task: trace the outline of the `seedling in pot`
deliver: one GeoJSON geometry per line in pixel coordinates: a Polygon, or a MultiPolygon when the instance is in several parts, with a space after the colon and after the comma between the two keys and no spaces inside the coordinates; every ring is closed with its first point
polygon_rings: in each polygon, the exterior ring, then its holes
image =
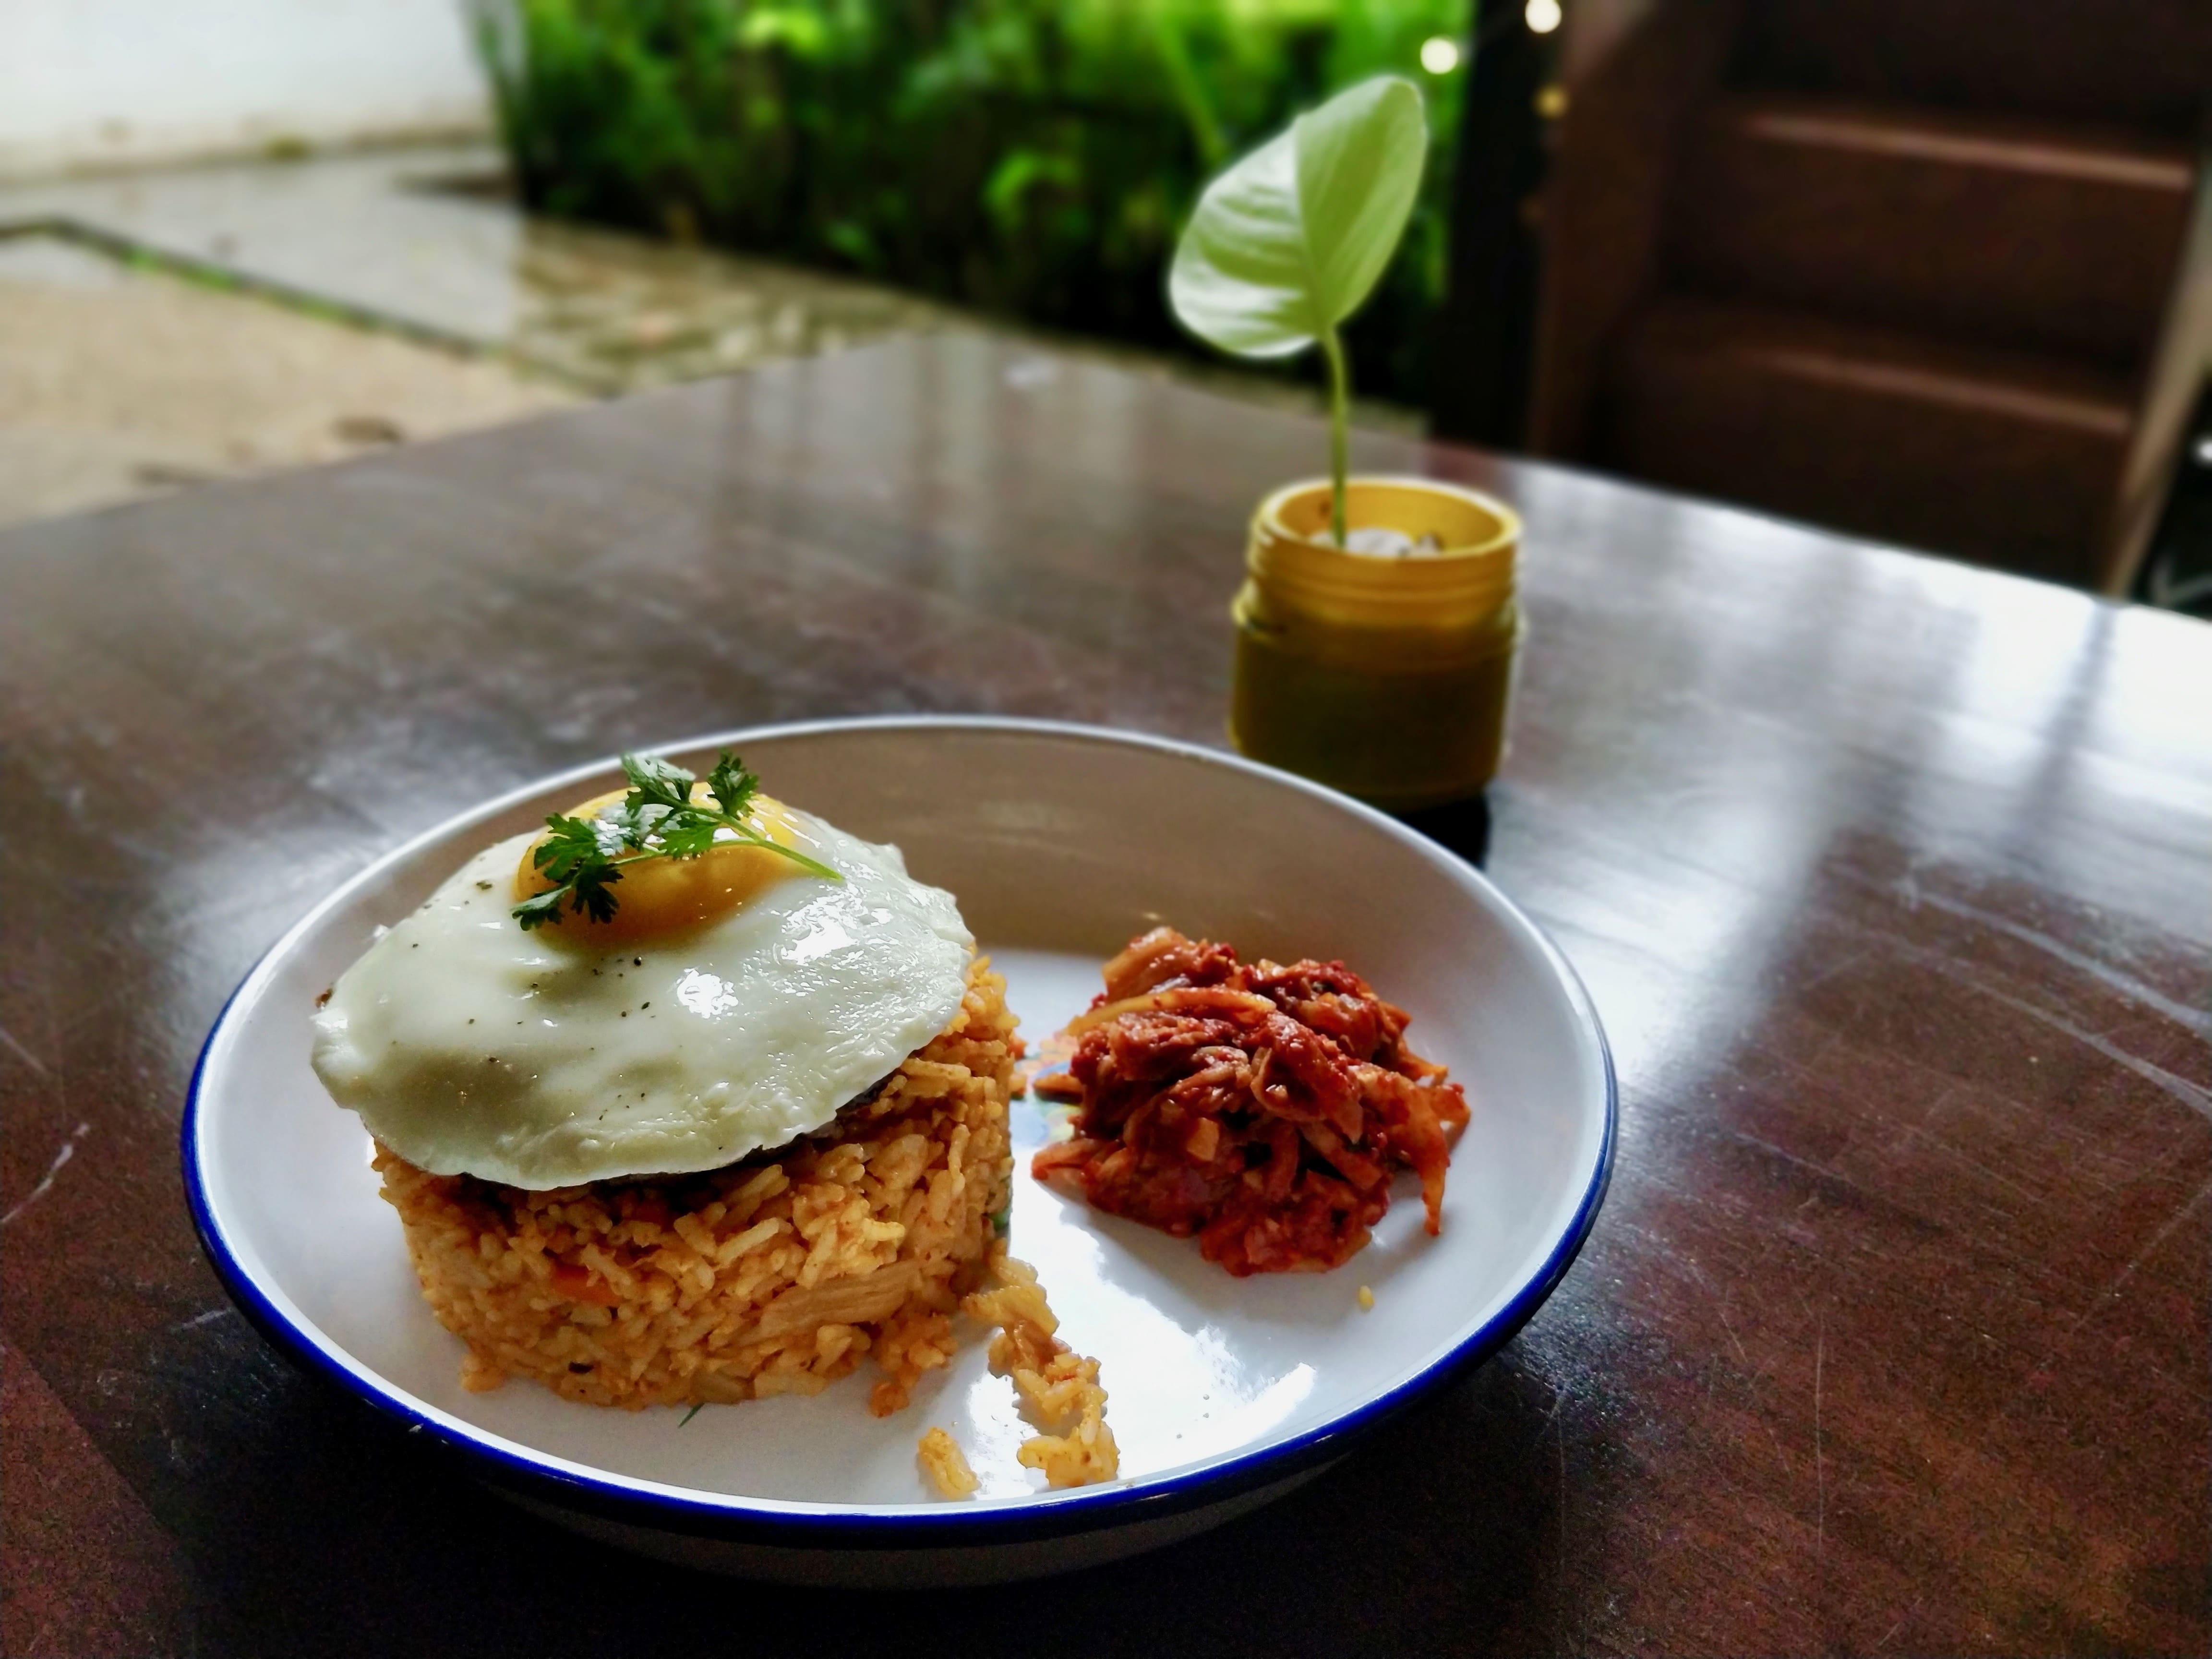
{"type": "Polygon", "coordinates": [[[1296,120],[1288,130],[1232,165],[1206,187],[1179,243],[1170,273],[1170,301],[1179,319],[1194,334],[1231,354],[1257,359],[1286,357],[1318,344],[1328,364],[1331,427],[1331,532],[1338,546],[1345,545],[1350,372],[1339,328],[1366,301],[1395,252],[1415,203],[1428,143],[1421,94],[1407,79],[1383,76],[1359,83],[1296,120]]]}

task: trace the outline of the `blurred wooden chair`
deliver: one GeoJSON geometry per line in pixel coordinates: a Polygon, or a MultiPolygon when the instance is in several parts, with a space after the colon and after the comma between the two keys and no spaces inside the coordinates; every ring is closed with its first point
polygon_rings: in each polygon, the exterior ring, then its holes
{"type": "Polygon", "coordinates": [[[1879,538],[2112,592],[2124,592],[2141,556],[2212,351],[2212,200],[2204,160],[2204,100],[2212,91],[2212,0],[1567,0],[1553,70],[1565,100],[1541,194],[1535,352],[1525,438],[1532,451],[1879,538]]]}

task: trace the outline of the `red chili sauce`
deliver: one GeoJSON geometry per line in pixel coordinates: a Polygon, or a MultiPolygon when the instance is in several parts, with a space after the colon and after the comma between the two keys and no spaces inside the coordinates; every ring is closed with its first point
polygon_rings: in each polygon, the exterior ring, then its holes
{"type": "Polygon", "coordinates": [[[1401,1166],[1419,1175],[1431,1235],[1437,1234],[1451,1141],[1470,1115],[1462,1089],[1404,1045],[1407,1014],[1383,1000],[1341,962],[1240,963],[1233,948],[1158,928],[1105,965],[1105,992],[1067,1028],[1075,1042],[1067,1073],[1080,1093],[1073,1138],[1036,1152],[1032,1174],[1079,1194],[1096,1207],[1200,1242],[1202,1254],[1234,1274],[1334,1269],[1360,1249],[1389,1206],[1391,1179],[1401,1166]]]}

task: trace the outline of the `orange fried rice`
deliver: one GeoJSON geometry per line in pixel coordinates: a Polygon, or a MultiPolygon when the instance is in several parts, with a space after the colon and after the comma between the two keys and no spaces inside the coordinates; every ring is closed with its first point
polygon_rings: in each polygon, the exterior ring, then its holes
{"type": "Polygon", "coordinates": [[[416,1273],[436,1317],[469,1346],[461,1379],[471,1390],[491,1389],[514,1376],[536,1380],[572,1401],[635,1408],[817,1393],[872,1353],[884,1373],[869,1401],[878,1416],[902,1408],[915,1380],[952,1354],[951,1315],[981,1280],[1011,1191],[1008,1093],[1019,1046],[1000,977],[977,959],[960,1011],[945,1030],[823,1130],[782,1148],[704,1174],[630,1178],[537,1192],[422,1171],[380,1144],[374,1154],[385,1197],[398,1210],[416,1273]]]}

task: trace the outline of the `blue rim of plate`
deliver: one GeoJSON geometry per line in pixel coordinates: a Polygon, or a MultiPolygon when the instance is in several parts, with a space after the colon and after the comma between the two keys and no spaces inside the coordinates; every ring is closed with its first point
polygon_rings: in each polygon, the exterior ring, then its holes
{"type": "Polygon", "coordinates": [[[1563,1279],[1589,1237],[1609,1184],[1617,1146],[1619,1089],[1611,1049],[1586,987],[1551,938],[1478,870],[1436,842],[1348,795],[1235,755],[1159,737],[1070,723],[989,716],[896,715],[814,720],[749,727],[655,746],[651,752],[672,753],[848,731],[957,730],[1073,739],[1140,748],[1247,772],[1326,799],[1425,854],[1460,862],[1534,939],[1598,1049],[1605,1084],[1604,1123],[1596,1160],[1573,1216],[1540,1267],[1494,1315],[1409,1377],[1326,1422],[1279,1442],[1126,1483],[1044,1492],[981,1508],[811,1504],[706,1492],[591,1470],[480,1430],[410,1396],[289,1318],[240,1262],[212,1212],[201,1166],[198,1138],[206,1072],[235,1006],[270,965],[352,890],[469,820],[489,818],[514,805],[616,769],[611,759],[538,780],[441,823],[376,860],[320,901],[265,952],[233,992],[200,1051],[190,1084],[179,1138],[186,1199],[199,1243],[227,1291],[263,1336],[301,1368],[458,1458],[474,1477],[566,1509],[669,1533],[795,1550],[972,1547],[1076,1534],[1186,1513],[1285,1481],[1341,1455],[1352,1443],[1494,1354],[1521,1329],[1563,1279]]]}

